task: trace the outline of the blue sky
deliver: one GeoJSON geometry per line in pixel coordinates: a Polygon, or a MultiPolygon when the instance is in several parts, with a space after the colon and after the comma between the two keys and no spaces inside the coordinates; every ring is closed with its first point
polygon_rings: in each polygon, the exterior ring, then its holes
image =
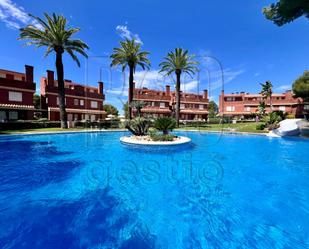
{"type": "Polygon", "coordinates": [[[201,73],[192,79],[188,77],[183,78],[183,90],[189,92],[197,92],[210,88],[210,96],[217,101],[222,86],[221,71],[216,60],[222,64],[225,81],[225,92],[243,91],[250,92],[260,92],[259,84],[267,80],[271,80],[277,93],[291,88],[292,83],[304,70],[309,69],[309,20],[301,18],[283,27],[278,27],[264,18],[261,8],[277,0],[254,0],[247,1],[241,0],[228,1],[224,0],[211,1],[207,0],[178,1],[144,0],[118,1],[85,1],[81,0],[43,1],[32,0],[20,1],[0,0],[0,27],[1,39],[0,68],[19,71],[23,71],[24,64],[34,65],[35,69],[35,81],[39,84],[39,78],[44,75],[47,69],[55,70],[54,61],[54,56],[43,58],[44,50],[31,47],[24,47],[22,42],[17,40],[18,32],[18,27],[22,27],[31,22],[26,13],[42,16],[43,12],[54,12],[65,15],[69,21],[69,25],[81,27],[81,32],[75,37],[82,38],[90,47],[88,64],[84,58],[80,58],[82,63],[80,69],[68,56],[64,57],[65,71],[65,78],[90,85],[96,85],[100,77],[101,70],[106,92],[106,102],[114,104],[120,109],[127,97],[126,82],[127,74],[123,75],[118,69],[109,69],[110,62],[108,56],[123,37],[129,36],[139,39],[143,45],[143,49],[151,52],[150,59],[152,64],[150,72],[138,71],[136,75],[136,84],[159,89],[163,88],[166,83],[173,84],[173,79],[165,78],[158,74],[158,65],[167,52],[176,47],[182,47],[197,55],[200,62],[201,73]]]}

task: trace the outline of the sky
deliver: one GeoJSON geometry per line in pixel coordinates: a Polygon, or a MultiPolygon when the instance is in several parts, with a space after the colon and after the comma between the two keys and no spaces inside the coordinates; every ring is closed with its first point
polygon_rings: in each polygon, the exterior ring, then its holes
{"type": "Polygon", "coordinates": [[[199,62],[200,73],[191,78],[183,74],[181,87],[184,92],[201,93],[203,89],[208,89],[210,98],[218,102],[218,96],[223,87],[226,93],[245,91],[255,93],[260,91],[260,83],[270,80],[273,84],[275,92],[283,92],[291,88],[293,81],[309,68],[309,20],[303,17],[282,27],[278,27],[264,17],[262,13],[262,8],[277,0],[236,0],[232,1],[222,0],[193,0],[189,1],[179,0],[164,1],[160,0],[102,1],[65,0],[59,1],[46,0],[42,1],[32,0],[23,1],[11,0],[0,0],[0,29],[1,39],[0,68],[15,71],[23,72],[25,64],[34,66],[34,73],[38,94],[40,78],[46,75],[46,69],[55,70],[55,56],[44,57],[45,49],[25,46],[23,41],[17,40],[20,28],[30,24],[37,25],[28,13],[42,17],[44,12],[62,14],[68,19],[68,27],[78,27],[82,30],[74,36],[89,44],[88,59],[80,57],[81,63],[81,68],[68,56],[64,55],[65,78],[84,85],[97,86],[97,82],[101,79],[104,83],[106,98],[105,103],[114,104],[121,112],[123,104],[127,99],[127,72],[122,73],[120,68],[110,68],[110,61],[109,56],[120,41],[126,38],[134,38],[142,45],[142,49],[150,52],[151,67],[149,71],[143,71],[138,68],[135,75],[136,86],[158,89],[163,89],[167,83],[174,87],[174,77],[166,77],[159,73],[159,64],[167,53],[177,47],[188,49],[190,54],[194,54],[199,62]]]}

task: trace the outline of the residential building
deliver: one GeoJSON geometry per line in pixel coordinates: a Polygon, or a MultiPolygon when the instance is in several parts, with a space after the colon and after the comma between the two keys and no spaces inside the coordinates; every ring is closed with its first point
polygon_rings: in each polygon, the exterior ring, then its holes
{"type": "Polygon", "coordinates": [[[36,87],[33,78],[33,67],[25,64],[25,73],[16,72],[7,70],[0,69],[0,122],[12,121],[19,120],[32,120],[34,117],[34,113],[33,96],[35,92],[36,87]]]}
{"type": "MultiPolygon", "coordinates": [[[[83,84],[74,83],[70,80],[65,80],[65,102],[68,120],[68,121],[81,120],[88,120],[95,121],[106,118],[106,113],[103,109],[103,102],[105,98],[103,91],[103,82],[98,82],[98,88],[94,87],[82,85],[83,84]]],[[[40,82],[41,100],[41,108],[47,110],[48,114],[48,119],[54,121],[60,120],[60,114],[58,92],[58,81],[54,79],[54,72],[47,69],[47,77],[42,77],[40,82]]]]}
{"type": "MultiPolygon", "coordinates": [[[[267,114],[271,111],[270,104],[270,98],[266,98],[259,94],[253,94],[242,92],[238,92],[234,93],[226,94],[222,91],[219,97],[219,115],[245,117],[254,115],[259,112],[259,106],[261,102],[265,102],[266,108],[265,110],[267,114]]],[[[302,117],[307,108],[309,111],[309,106],[304,104],[302,98],[294,98],[291,90],[281,93],[272,93],[272,101],[273,111],[283,111],[284,113],[296,115],[294,116],[298,117],[302,117]]]]}
{"type": "MultiPolygon", "coordinates": [[[[158,117],[169,116],[174,115],[175,109],[176,100],[175,96],[175,92],[170,90],[170,86],[167,84],[164,90],[156,90],[145,88],[136,88],[134,83],[133,101],[143,101],[145,104],[141,111],[143,115],[150,115],[154,117],[158,117]]],[[[209,103],[207,90],[204,90],[204,93],[202,94],[185,93],[181,92],[180,105],[180,120],[206,120],[208,113],[208,103],[209,103]]],[[[136,114],[136,110],[133,110],[135,116],[136,114]]]]}

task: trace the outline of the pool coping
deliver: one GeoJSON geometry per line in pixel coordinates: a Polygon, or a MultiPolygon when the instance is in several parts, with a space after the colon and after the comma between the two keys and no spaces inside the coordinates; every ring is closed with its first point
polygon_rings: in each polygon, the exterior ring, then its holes
{"type": "MultiPolygon", "coordinates": [[[[0,137],[6,136],[10,136],[31,135],[45,135],[60,134],[81,133],[86,133],[107,132],[120,132],[129,131],[126,129],[109,129],[105,130],[103,128],[102,130],[98,129],[86,129],[84,130],[75,130],[71,131],[67,130],[61,131],[45,131],[39,132],[41,131],[35,132],[37,131],[25,132],[19,132],[7,134],[0,134],[0,137]]],[[[268,133],[258,133],[250,132],[230,131],[221,131],[207,130],[189,129],[189,130],[179,128],[181,129],[176,129],[175,131],[186,132],[190,132],[211,133],[231,134],[246,135],[253,135],[268,136],[268,133]]]]}

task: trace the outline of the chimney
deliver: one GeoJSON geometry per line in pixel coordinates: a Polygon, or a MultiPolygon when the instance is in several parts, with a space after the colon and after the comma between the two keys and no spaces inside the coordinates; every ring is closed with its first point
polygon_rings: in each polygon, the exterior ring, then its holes
{"type": "Polygon", "coordinates": [[[26,82],[29,83],[33,83],[33,66],[25,65],[26,78],[26,82]]]}
{"type": "Polygon", "coordinates": [[[170,86],[168,85],[166,85],[166,95],[169,96],[170,94],[170,86]]]}
{"type": "Polygon", "coordinates": [[[208,99],[208,90],[204,90],[203,94],[203,98],[206,99],[208,99]]]}
{"type": "Polygon", "coordinates": [[[104,86],[103,82],[99,81],[98,84],[98,92],[99,94],[103,94],[103,90],[104,86]]]}
{"type": "Polygon", "coordinates": [[[50,70],[47,70],[47,85],[55,86],[54,85],[54,72],[50,70]]]}

